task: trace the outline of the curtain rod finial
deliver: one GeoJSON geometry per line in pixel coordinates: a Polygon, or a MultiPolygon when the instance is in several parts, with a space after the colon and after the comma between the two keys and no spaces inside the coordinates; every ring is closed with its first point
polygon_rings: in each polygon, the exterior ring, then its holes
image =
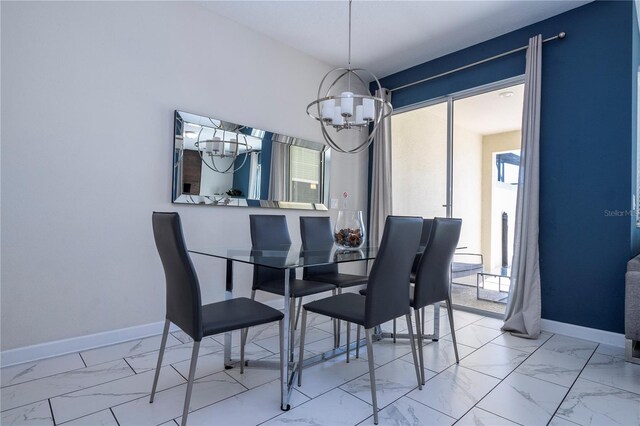
{"type": "Polygon", "coordinates": [[[558,38],[560,39],[564,39],[566,37],[566,33],[565,32],[561,32],[558,34],[558,38]]]}

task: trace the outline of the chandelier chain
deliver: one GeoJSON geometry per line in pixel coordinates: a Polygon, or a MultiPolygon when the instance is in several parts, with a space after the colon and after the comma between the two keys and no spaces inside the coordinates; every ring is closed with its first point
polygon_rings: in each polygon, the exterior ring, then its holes
{"type": "Polygon", "coordinates": [[[352,31],[351,27],[352,15],[352,0],[349,0],[349,16],[348,37],[348,62],[349,70],[351,67],[351,35],[352,31]]]}

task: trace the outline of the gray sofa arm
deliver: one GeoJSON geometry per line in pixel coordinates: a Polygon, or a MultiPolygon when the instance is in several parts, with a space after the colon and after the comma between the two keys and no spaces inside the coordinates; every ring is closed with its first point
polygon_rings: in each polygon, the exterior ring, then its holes
{"type": "MultiPolygon", "coordinates": [[[[633,340],[640,341],[640,270],[628,270],[625,276],[625,338],[633,340]]],[[[629,263],[630,264],[637,258],[631,260],[629,263]]]]}
{"type": "Polygon", "coordinates": [[[640,272],[640,256],[637,256],[628,261],[627,266],[627,272],[633,271],[637,271],[640,272]]]}

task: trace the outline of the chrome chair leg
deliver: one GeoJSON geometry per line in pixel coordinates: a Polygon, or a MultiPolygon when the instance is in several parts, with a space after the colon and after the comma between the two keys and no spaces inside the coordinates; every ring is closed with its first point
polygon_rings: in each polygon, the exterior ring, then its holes
{"type": "Polygon", "coordinates": [[[155,373],[152,389],[149,402],[153,403],[160,371],[164,352],[169,331],[170,321],[166,319],[163,331],[159,353],[155,373]]]}
{"type": "Polygon", "coordinates": [[[424,330],[421,326],[421,317],[419,309],[415,309],[416,323],[416,327],[418,346],[420,366],[421,378],[421,384],[425,384],[424,368],[423,343],[423,336],[424,330]]]}
{"type": "Polygon", "coordinates": [[[297,309],[294,326],[293,329],[296,330],[298,325],[302,306],[302,297],[300,297],[298,303],[297,309]]]}
{"type": "Polygon", "coordinates": [[[306,327],[307,315],[307,310],[305,309],[302,314],[301,334],[300,341],[299,355],[298,370],[298,387],[302,386],[301,385],[302,379],[302,372],[304,353],[304,344],[306,327]]]}
{"type": "Polygon", "coordinates": [[[447,299],[447,307],[450,325],[452,338],[454,349],[456,359],[456,363],[459,363],[459,358],[456,338],[455,333],[454,322],[452,306],[451,302],[451,298],[450,295],[447,299]]]}
{"type": "MultiPolygon", "coordinates": [[[[337,319],[333,318],[331,320],[333,325],[334,341],[334,349],[338,348],[338,335],[339,331],[337,325],[337,319]]],[[[332,296],[336,296],[337,292],[337,289],[333,289],[332,292],[332,296]]]]}
{"type": "MultiPolygon", "coordinates": [[[[280,366],[280,375],[281,389],[283,390],[287,386],[287,382],[285,378],[285,370],[284,368],[285,364],[284,335],[284,320],[280,320],[278,323],[279,327],[279,344],[280,366]]],[[[281,392],[281,409],[283,408],[284,398],[284,392],[281,392]]]]}
{"type": "Polygon", "coordinates": [[[356,359],[360,358],[359,357],[360,337],[360,325],[356,325],[356,359]]]}
{"type": "Polygon", "coordinates": [[[186,426],[189,407],[193,385],[198,355],[200,344],[200,342],[194,342],[190,367],[185,400],[181,424],[182,426],[186,426]]]}
{"type": "Polygon", "coordinates": [[[393,342],[395,345],[396,341],[396,319],[393,319],[393,342]]]}
{"type": "Polygon", "coordinates": [[[242,329],[241,331],[241,335],[240,356],[240,374],[244,374],[245,358],[245,346],[244,342],[246,341],[246,334],[248,334],[248,328],[246,329],[242,329]]]}
{"type": "Polygon", "coordinates": [[[365,329],[365,334],[367,345],[367,351],[369,368],[370,382],[372,398],[374,420],[374,424],[378,425],[378,420],[377,397],[376,393],[375,372],[375,366],[373,360],[373,350],[372,345],[373,335],[373,329],[365,329]]]}
{"type": "MultiPolygon", "coordinates": [[[[241,330],[241,345],[243,348],[246,344],[248,333],[248,328],[246,328],[241,330]]],[[[252,290],[251,293],[251,300],[255,300],[256,290],[252,290]]]]}
{"type": "MultiPolygon", "coordinates": [[[[418,384],[418,389],[422,391],[422,386],[425,382],[424,373],[424,368],[421,361],[419,365],[418,361],[415,344],[413,330],[410,313],[406,315],[407,326],[409,333],[409,338],[411,345],[412,352],[416,373],[418,384]]],[[[416,326],[418,334],[420,333],[420,323],[418,315],[416,318],[416,326]]],[[[422,349],[420,345],[420,356],[422,361],[422,349]]]]}
{"type": "MultiPolygon", "coordinates": [[[[341,321],[338,319],[336,319],[337,334],[336,335],[336,348],[340,347],[341,339],[341,321]]],[[[340,295],[342,294],[342,288],[339,287],[337,290],[339,296],[340,295]]]]}
{"type": "Polygon", "coordinates": [[[346,322],[345,321],[347,330],[346,331],[346,363],[350,363],[350,332],[351,324],[350,322],[346,322]]]}
{"type": "Polygon", "coordinates": [[[290,307],[289,311],[290,317],[290,324],[289,328],[290,334],[290,353],[289,358],[290,362],[293,362],[294,354],[295,332],[294,326],[295,318],[295,310],[296,300],[292,295],[290,298],[290,307]]]}

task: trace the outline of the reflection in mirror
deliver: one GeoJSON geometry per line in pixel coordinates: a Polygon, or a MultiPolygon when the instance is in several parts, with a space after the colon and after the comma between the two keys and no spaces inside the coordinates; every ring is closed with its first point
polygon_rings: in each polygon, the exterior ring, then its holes
{"type": "Polygon", "coordinates": [[[325,206],[328,196],[330,150],[323,144],[304,140],[176,110],[172,193],[174,203],[202,204],[213,205],[288,208],[326,210],[325,206]]]}

